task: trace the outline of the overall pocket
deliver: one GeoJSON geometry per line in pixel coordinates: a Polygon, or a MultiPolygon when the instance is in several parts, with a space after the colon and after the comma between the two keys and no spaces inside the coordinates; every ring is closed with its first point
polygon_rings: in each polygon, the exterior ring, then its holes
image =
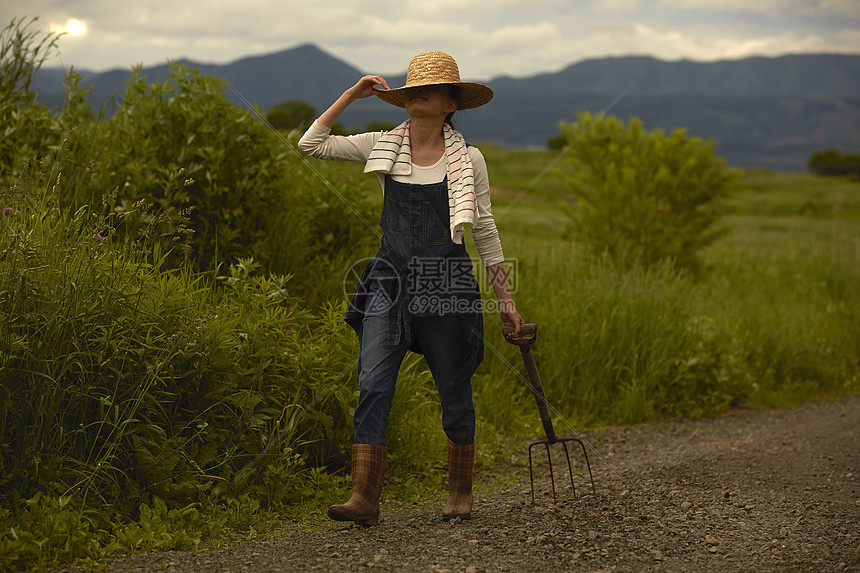
{"type": "MultiPolygon", "coordinates": [[[[422,243],[427,246],[433,246],[444,245],[452,242],[450,238],[450,229],[448,224],[443,223],[443,219],[436,211],[433,207],[432,203],[428,201],[424,201],[422,205],[422,243]]],[[[445,222],[449,217],[447,211],[444,215],[445,222]]]]}
{"type": "Polygon", "coordinates": [[[386,222],[389,231],[394,235],[407,239],[410,237],[410,223],[409,204],[393,198],[386,194],[384,199],[385,203],[384,209],[386,222]]]}

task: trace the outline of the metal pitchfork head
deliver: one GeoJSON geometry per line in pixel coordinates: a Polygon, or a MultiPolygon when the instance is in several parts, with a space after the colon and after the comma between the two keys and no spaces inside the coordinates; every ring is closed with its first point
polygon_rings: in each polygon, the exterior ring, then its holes
{"type": "Polygon", "coordinates": [[[582,448],[589,474],[593,492],[595,487],[585,445],[580,439],[573,437],[558,438],[554,431],[546,399],[530,345],[536,340],[537,332],[537,324],[521,324],[518,337],[512,336],[516,329],[510,325],[503,325],[503,334],[509,343],[519,346],[526,368],[531,388],[535,398],[546,437],[529,444],[529,461],[532,504],[535,504],[532,449],[537,446],[544,446],[547,454],[554,501],[556,496],[551,454],[549,446],[556,443],[561,443],[566,457],[574,499],[576,499],[576,494],[567,442],[577,442],[582,448]]]}

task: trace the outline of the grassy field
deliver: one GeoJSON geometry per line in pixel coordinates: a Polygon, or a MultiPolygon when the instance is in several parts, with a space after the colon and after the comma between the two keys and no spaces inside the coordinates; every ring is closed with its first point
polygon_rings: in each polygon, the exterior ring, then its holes
{"type": "MultiPolygon", "coordinates": [[[[373,254],[376,236],[337,197],[351,199],[371,223],[378,221],[379,187],[355,164],[318,163],[307,173],[296,161],[289,169],[320,202],[318,214],[352,229],[342,243],[358,254],[337,250],[295,279],[269,274],[250,258],[234,262],[221,279],[170,266],[160,244],[121,236],[119,221],[143,220],[154,238],[160,219],[137,205],[127,213],[103,215],[86,206],[69,213],[44,180],[21,181],[2,191],[0,279],[0,336],[2,465],[5,506],[0,505],[0,566],[55,566],[78,559],[95,559],[121,551],[146,551],[229,543],[237,530],[263,531],[344,498],[354,400],[356,337],[343,322],[342,265],[373,254]],[[329,194],[319,174],[339,191],[329,194]]],[[[860,392],[860,184],[845,180],[753,170],[739,171],[724,223],[727,232],[703,254],[704,271],[692,277],[668,265],[624,270],[588,252],[571,238],[573,196],[566,191],[564,157],[555,152],[517,151],[482,147],[489,166],[495,217],[511,268],[515,302],[525,320],[540,325],[535,354],[559,435],[590,427],[666,418],[716,415],[738,404],[777,407],[860,392]]],[[[390,479],[386,494],[404,500],[442,490],[445,441],[434,383],[421,356],[409,355],[401,370],[388,436],[390,479]]],[[[504,342],[497,313],[485,315],[486,358],[473,379],[478,419],[479,463],[491,463],[508,437],[536,437],[541,429],[518,349],[504,342]]],[[[480,284],[487,283],[470,238],[480,284]]]]}
{"type": "MultiPolygon", "coordinates": [[[[558,416],[571,425],[629,423],[669,416],[713,415],[739,403],[776,407],[860,391],[860,261],[860,184],[846,179],[759,170],[737,170],[732,197],[726,202],[725,234],[703,252],[704,272],[692,277],[669,267],[623,271],[590,256],[570,236],[575,199],[566,189],[564,155],[557,151],[526,151],[479,145],[487,161],[492,189],[493,211],[507,258],[515,260],[515,302],[526,321],[539,323],[541,335],[535,349],[547,395],[558,416]]],[[[488,442],[500,428],[520,432],[539,427],[519,355],[500,335],[501,322],[495,313],[485,314],[486,358],[473,383],[488,442]]],[[[467,240],[480,282],[485,283],[475,247],[467,240]]],[[[408,369],[421,372],[424,363],[414,358],[408,369]]],[[[344,173],[359,173],[355,166],[343,165],[344,173]]]]}
{"type": "MultiPolygon", "coordinates": [[[[685,276],[670,269],[635,270],[624,274],[588,257],[570,238],[572,196],[565,192],[564,161],[557,152],[515,151],[484,147],[493,189],[493,209],[507,257],[517,259],[517,304],[526,321],[538,323],[543,334],[535,349],[548,397],[560,416],[574,424],[628,423],[665,416],[714,414],[738,402],[777,407],[822,397],[835,397],[859,390],[858,365],[860,359],[860,267],[860,184],[844,179],[827,179],[806,174],[748,170],[736,172],[735,192],[727,205],[726,234],[704,252],[705,271],[700,277],[685,276]]],[[[511,428],[520,411],[535,419],[518,358],[497,334],[500,322],[496,316],[486,316],[487,344],[495,346],[478,376],[480,411],[495,423],[511,428]],[[516,400],[508,400],[512,384],[516,400]]]]}

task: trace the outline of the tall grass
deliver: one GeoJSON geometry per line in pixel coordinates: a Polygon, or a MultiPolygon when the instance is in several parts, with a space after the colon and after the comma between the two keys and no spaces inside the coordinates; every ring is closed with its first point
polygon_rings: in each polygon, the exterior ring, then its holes
{"type": "MultiPolygon", "coordinates": [[[[515,299],[526,321],[538,323],[538,340],[533,347],[548,399],[564,416],[579,424],[602,424],[647,420],[662,416],[712,414],[724,408],[732,399],[734,391],[726,382],[719,337],[711,322],[696,311],[703,305],[703,294],[692,282],[667,266],[649,270],[635,268],[624,273],[605,261],[593,261],[565,246],[532,255],[529,261],[520,264],[520,289],[515,299]]],[[[497,341],[502,339],[491,334],[489,343],[494,346],[481,385],[494,397],[513,390],[529,412],[536,411],[524,377],[524,370],[517,350],[497,341]]],[[[495,405],[488,403],[481,412],[492,410],[495,405]]]]}
{"type": "Polygon", "coordinates": [[[766,406],[788,405],[823,395],[838,396],[858,389],[858,368],[860,364],[860,331],[857,326],[860,310],[860,260],[858,256],[858,224],[850,220],[809,220],[788,218],[766,227],[745,227],[750,221],[737,220],[736,237],[745,247],[726,258],[727,244],[713,251],[714,262],[709,283],[711,306],[742,364],[750,402],[766,406]],[[767,235],[780,228],[781,240],[768,245],[767,235]]]}
{"type": "MultiPolygon", "coordinates": [[[[20,184],[0,191],[0,486],[0,566],[50,566],[80,558],[93,559],[116,551],[190,547],[241,527],[274,525],[273,511],[289,514],[302,506],[332,503],[342,492],[352,437],[351,411],[357,398],[356,376],[357,338],[342,320],[345,302],[330,300],[311,307],[290,292],[291,276],[263,274],[255,261],[241,258],[219,276],[166,265],[169,254],[161,245],[183,246],[184,233],[164,238],[161,228],[182,228],[175,214],[154,209],[142,202],[104,217],[104,205],[68,212],[58,200],[62,178],[55,175],[21,180],[20,184]]],[[[442,425],[434,387],[425,367],[414,358],[405,362],[392,415],[393,470],[408,487],[411,477],[445,461],[444,438],[425,429],[442,425]]]]}
{"type": "MultiPolygon", "coordinates": [[[[168,253],[146,235],[156,233],[163,214],[148,210],[144,204],[104,218],[101,208],[82,207],[72,214],[57,203],[56,178],[26,181],[1,193],[0,232],[0,472],[4,503],[1,509],[0,563],[50,562],[108,545],[115,534],[91,537],[147,515],[164,520],[171,511],[210,509],[229,500],[246,507],[240,496],[252,494],[263,507],[275,508],[307,499],[305,482],[332,453],[347,448],[351,438],[349,409],[354,397],[352,356],[356,347],[341,321],[342,305],[321,305],[311,314],[287,289],[289,276],[259,277],[252,260],[238,261],[217,289],[209,276],[163,266],[168,253]],[[56,532],[57,518],[72,522],[92,536],[82,545],[56,532]],[[115,230],[136,216],[152,222],[140,238],[124,237],[115,230]],[[70,515],[48,519],[47,515],[63,511],[70,515]],[[28,528],[26,519],[39,523],[28,528]]],[[[152,547],[144,538],[131,546],[152,547]]]]}
{"type": "MultiPolygon", "coordinates": [[[[797,175],[753,171],[742,173],[740,187],[732,201],[733,216],[726,221],[731,232],[702,253],[706,271],[696,278],[663,266],[650,270],[635,268],[623,272],[604,259],[587,257],[566,234],[558,206],[576,207],[567,195],[520,193],[503,178],[494,180],[501,188],[493,203],[506,255],[517,260],[517,306],[526,321],[539,323],[538,342],[533,347],[547,395],[558,417],[576,425],[640,422],[665,416],[696,416],[716,414],[737,403],[775,407],[860,391],[860,196],[856,184],[797,175]],[[505,212],[515,197],[518,204],[505,212]]],[[[535,429],[537,416],[518,351],[502,341],[499,317],[489,312],[485,317],[488,346],[487,359],[477,376],[478,411],[497,427],[535,429]]],[[[532,152],[531,172],[538,174],[543,165],[532,152]]]]}

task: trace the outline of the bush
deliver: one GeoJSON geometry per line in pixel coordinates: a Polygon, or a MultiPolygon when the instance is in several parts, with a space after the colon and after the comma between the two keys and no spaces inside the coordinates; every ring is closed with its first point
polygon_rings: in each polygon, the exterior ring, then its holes
{"type": "MultiPolygon", "coordinates": [[[[45,182],[25,181],[21,186],[1,191],[0,242],[0,483],[14,530],[27,502],[42,494],[66,505],[73,498],[76,511],[103,511],[123,523],[137,517],[138,508],[158,497],[172,510],[193,502],[230,499],[229,484],[235,484],[235,492],[251,494],[267,508],[308,499],[305,485],[314,469],[351,444],[350,408],[355,398],[355,337],[342,321],[343,305],[324,305],[312,314],[287,291],[288,276],[259,277],[253,260],[243,260],[231,267],[223,288],[215,290],[202,274],[165,268],[166,253],[144,241],[127,241],[112,230],[125,219],[146,215],[157,229],[160,217],[147,213],[146,204],[105,218],[86,206],[73,213],[62,209],[45,182]]],[[[10,524],[5,522],[0,546],[6,543],[10,524]]]]}
{"type": "Polygon", "coordinates": [[[574,173],[567,180],[570,189],[579,200],[576,210],[571,211],[574,235],[595,252],[607,254],[612,260],[623,265],[651,267],[664,261],[671,261],[679,267],[695,270],[699,267],[698,250],[715,240],[722,233],[715,226],[722,213],[718,203],[728,194],[731,179],[722,159],[714,156],[713,143],[689,137],[680,129],[666,136],[660,129],[649,133],[635,117],[627,128],[615,117],[600,118],[583,112],[576,123],[559,125],[567,141],[566,158],[574,173]]]}
{"type": "MultiPolygon", "coordinates": [[[[162,215],[148,242],[161,241],[162,251],[171,253],[164,264],[175,269],[189,262],[195,270],[221,272],[240,258],[254,258],[266,272],[293,275],[293,290],[304,293],[313,303],[341,294],[341,281],[345,270],[353,260],[372,254],[378,230],[368,222],[377,218],[380,201],[378,190],[323,166],[314,166],[295,146],[296,133],[286,136],[270,129],[251,112],[233,105],[222,94],[225,82],[172,62],[168,79],[150,84],[137,67],[110,118],[92,116],[89,104],[89,89],[81,85],[81,75],[73,70],[65,77],[66,101],[60,113],[53,114],[28,91],[32,75],[55,44],[57,38],[28,31],[21,21],[16,20],[2,33],[2,75],[0,82],[0,125],[4,125],[0,145],[0,177],[12,186],[24,175],[37,177],[46,172],[57,183],[59,203],[65,210],[88,206],[104,216],[131,210],[141,200],[162,215]],[[175,249],[167,241],[183,240],[185,249],[175,249]]],[[[113,231],[132,240],[151,226],[146,218],[126,218],[113,231]]]]}
{"type": "Polygon", "coordinates": [[[295,100],[290,100],[275,105],[266,115],[266,119],[270,125],[276,129],[285,130],[291,130],[296,129],[304,131],[308,128],[317,116],[315,108],[306,102],[295,100]]]}
{"type": "Polygon", "coordinates": [[[36,71],[56,47],[57,37],[53,32],[46,35],[28,29],[36,19],[28,20],[14,18],[0,33],[0,177],[15,178],[33,156],[44,156],[57,141],[59,130],[58,123],[45,106],[37,101],[37,94],[30,91],[30,85],[36,71]]]}
{"type": "MultiPolygon", "coordinates": [[[[160,235],[174,239],[181,230],[187,250],[174,250],[166,265],[175,267],[190,261],[196,270],[211,271],[251,256],[268,272],[294,275],[294,287],[318,299],[339,293],[344,262],[365,254],[376,235],[361,220],[373,220],[378,196],[354,181],[343,182],[311,166],[292,141],[273,131],[250,113],[231,104],[221,93],[222,81],[174,63],[167,81],[151,84],[137,72],[130,80],[115,114],[109,119],[94,119],[87,110],[88,92],[80,86],[80,76],[73,71],[66,78],[67,100],[59,119],[66,135],[51,158],[51,166],[68,184],[62,186],[61,204],[71,207],[104,206],[103,213],[128,211],[141,200],[172,216],[163,220],[152,241],[160,235]]],[[[126,222],[116,231],[132,237],[141,231],[126,222]]]]}
{"type": "MultiPolygon", "coordinates": [[[[269,218],[276,210],[286,185],[283,162],[276,137],[266,126],[228,101],[221,93],[223,82],[172,62],[170,78],[163,82],[148,83],[138,67],[131,78],[114,115],[110,119],[92,123],[67,112],[64,117],[75,124],[67,123],[68,137],[60,151],[58,168],[75,184],[67,186],[61,200],[66,205],[98,205],[114,189],[117,203],[108,205],[109,209],[126,210],[141,199],[164,210],[184,211],[193,230],[192,257],[198,269],[214,269],[219,262],[231,263],[241,256],[267,259],[265,243],[270,230],[269,218]]],[[[69,95],[70,105],[81,97],[72,91],[69,95]]]]}
{"type": "Polygon", "coordinates": [[[860,155],[840,154],[837,150],[829,149],[813,153],[808,162],[808,168],[813,174],[827,176],[852,176],[856,179],[860,178],[860,155]]]}

